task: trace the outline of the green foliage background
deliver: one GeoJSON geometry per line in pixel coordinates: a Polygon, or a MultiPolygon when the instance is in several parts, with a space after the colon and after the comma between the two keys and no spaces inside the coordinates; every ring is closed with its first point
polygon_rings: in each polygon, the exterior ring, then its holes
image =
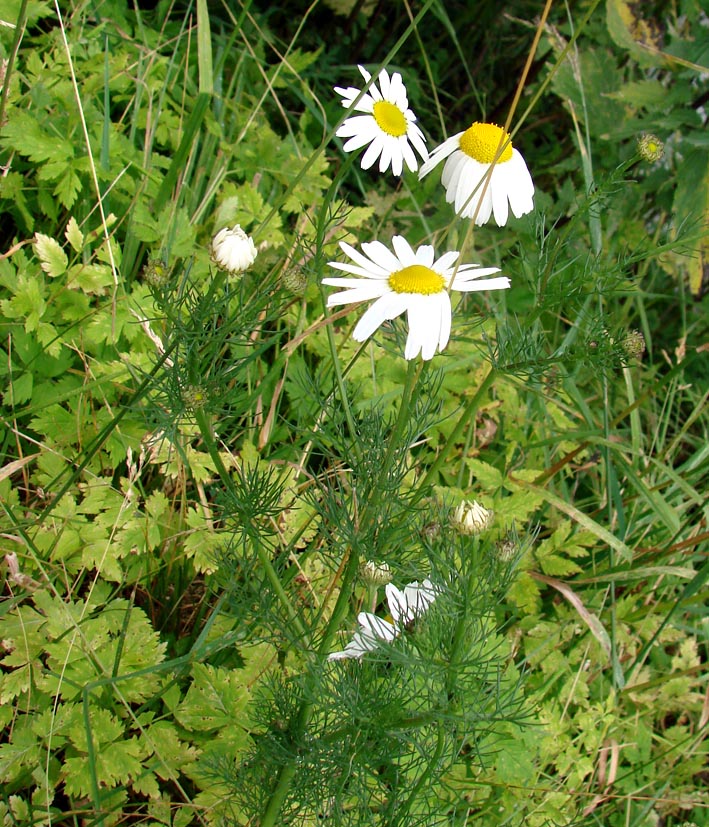
{"type": "Polygon", "coordinates": [[[476,228],[470,257],[511,277],[512,290],[462,303],[450,345],[419,378],[405,425],[399,416],[410,380],[396,325],[362,348],[349,338],[357,314],[326,312],[321,281],[342,240],[355,244],[400,233],[413,242],[460,250],[468,228],[442,199],[438,174],[394,180],[361,170],[333,135],[344,114],[332,86],[358,84],[357,63],[400,71],[430,147],[477,119],[504,123],[545,6],[541,2],[268,4],[76,2],[5,0],[0,31],[3,77],[0,116],[1,539],[5,581],[0,617],[0,813],[4,824],[344,824],[707,825],[707,562],[709,159],[706,124],[709,10],[702,1],[553,3],[532,60],[512,126],[535,181],[535,211],[505,228],[476,228]],[[344,668],[323,660],[373,595],[347,561],[388,562],[399,585],[430,575],[447,585],[430,617],[395,647],[344,668]],[[260,255],[241,280],[224,279],[209,261],[209,242],[216,230],[238,223],[254,236],[260,255]],[[461,538],[449,521],[460,498],[478,499],[496,512],[495,526],[483,538],[461,538]],[[647,131],[664,142],[664,158],[651,164],[637,156],[637,137],[647,131]],[[637,328],[648,348],[641,360],[629,358],[623,342],[637,328]]]}

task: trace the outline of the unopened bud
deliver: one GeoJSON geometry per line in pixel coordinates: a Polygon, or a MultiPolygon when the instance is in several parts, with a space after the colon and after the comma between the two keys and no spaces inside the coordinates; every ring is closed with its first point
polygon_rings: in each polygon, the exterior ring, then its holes
{"type": "Polygon", "coordinates": [[[374,586],[379,586],[388,584],[392,579],[391,569],[387,563],[377,563],[373,561],[368,561],[360,566],[360,575],[363,581],[369,585],[374,586]]]}
{"type": "Polygon", "coordinates": [[[479,534],[488,529],[492,524],[494,517],[494,512],[484,507],[476,501],[471,502],[467,501],[463,501],[455,510],[452,517],[452,524],[461,534],[468,535],[474,535],[479,534]]]}
{"type": "Polygon", "coordinates": [[[628,333],[623,341],[623,349],[629,357],[637,359],[641,358],[646,349],[645,340],[643,334],[638,330],[633,330],[628,333]]]}
{"type": "Polygon", "coordinates": [[[166,285],[169,279],[169,273],[167,268],[161,260],[157,259],[150,259],[143,269],[143,277],[149,286],[158,289],[166,285]]]}
{"type": "Polygon", "coordinates": [[[246,270],[254,261],[257,255],[257,251],[252,238],[243,231],[239,225],[235,225],[232,229],[224,228],[215,235],[211,243],[211,259],[221,269],[225,271],[230,275],[237,275],[246,270]]]}

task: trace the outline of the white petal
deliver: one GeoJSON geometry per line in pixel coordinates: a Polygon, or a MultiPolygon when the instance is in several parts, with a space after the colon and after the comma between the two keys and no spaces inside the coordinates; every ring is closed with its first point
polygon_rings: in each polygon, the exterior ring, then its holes
{"type": "Polygon", "coordinates": [[[372,260],[377,265],[389,274],[402,268],[402,264],[390,250],[385,245],[377,241],[362,244],[362,249],[372,260]]]}
{"type": "Polygon", "coordinates": [[[435,271],[440,273],[449,277],[451,275],[447,272],[452,268],[459,257],[460,253],[456,251],[448,251],[436,260],[431,266],[435,271]]]}
{"type": "Polygon", "coordinates": [[[394,251],[400,263],[398,269],[402,269],[409,266],[417,263],[417,257],[415,252],[403,236],[397,235],[392,238],[392,244],[394,248],[394,251]]]}
{"type": "Polygon", "coordinates": [[[418,165],[418,161],[405,136],[401,136],[399,146],[399,150],[401,153],[408,169],[413,172],[417,171],[418,165]]]}
{"type": "Polygon", "coordinates": [[[450,336],[452,320],[452,312],[449,294],[444,291],[438,297],[441,304],[440,311],[440,323],[437,346],[439,352],[444,350],[448,343],[450,336]]]}
{"type": "Polygon", "coordinates": [[[445,159],[459,147],[459,139],[464,133],[460,132],[449,138],[432,151],[427,161],[422,166],[419,172],[419,179],[421,179],[443,160],[445,159]]]}
{"type": "Polygon", "coordinates": [[[407,294],[388,293],[379,298],[363,315],[352,334],[355,341],[361,342],[367,339],[380,327],[383,322],[395,318],[405,311],[407,306],[407,294]]]}
{"type": "MultiPolygon", "coordinates": [[[[389,275],[390,270],[380,265],[373,259],[366,258],[353,247],[346,242],[340,242],[341,249],[354,261],[363,268],[368,270],[374,274],[385,275],[389,275]]],[[[369,244],[363,244],[362,247],[367,255],[371,256],[368,250],[372,245],[379,245],[385,247],[379,242],[373,242],[369,244]]]]}
{"type": "Polygon", "coordinates": [[[496,165],[493,171],[490,187],[492,199],[493,213],[497,226],[504,226],[507,221],[509,209],[508,208],[508,191],[506,186],[506,182],[503,171],[502,176],[497,175],[500,165],[496,165]]]}
{"type": "Polygon", "coordinates": [[[459,285],[454,282],[453,288],[461,292],[470,292],[491,290],[502,289],[506,289],[510,287],[510,279],[507,277],[499,277],[492,279],[484,279],[462,283],[459,285]]]}
{"type": "Polygon", "coordinates": [[[388,100],[400,108],[404,113],[408,108],[408,101],[404,84],[403,83],[401,73],[394,73],[391,78],[390,86],[388,95],[384,95],[388,100]]]}
{"type": "Polygon", "coordinates": [[[429,154],[425,144],[425,138],[419,128],[414,124],[410,122],[407,135],[414,147],[422,158],[424,162],[428,160],[429,154]]]}
{"type": "Polygon", "coordinates": [[[394,168],[390,141],[387,139],[392,136],[384,135],[383,134],[381,142],[382,146],[379,164],[379,171],[383,173],[392,165],[392,172],[396,175],[401,173],[400,169],[398,174],[394,168]]]}
{"type": "Polygon", "coordinates": [[[385,620],[367,612],[361,612],[357,619],[364,635],[373,636],[385,641],[393,641],[397,635],[397,631],[394,625],[385,620]]]}
{"type": "Polygon", "coordinates": [[[353,136],[366,136],[368,141],[380,132],[373,115],[362,114],[353,116],[344,121],[335,133],[337,137],[344,138],[349,138],[353,136]]]}
{"type": "Polygon", "coordinates": [[[382,95],[385,100],[390,100],[390,96],[389,92],[390,88],[390,81],[388,73],[386,69],[382,69],[379,74],[378,78],[379,86],[381,90],[382,95]]]}
{"type": "Polygon", "coordinates": [[[347,290],[332,294],[328,297],[327,304],[328,308],[336,306],[358,303],[365,301],[370,301],[385,295],[389,291],[387,286],[382,287],[370,282],[365,284],[361,287],[347,289],[347,290]]]}
{"type": "Polygon", "coordinates": [[[420,353],[425,360],[429,360],[434,355],[440,329],[440,314],[433,297],[416,294],[410,294],[408,304],[408,316],[409,332],[405,349],[405,359],[410,360],[420,353]]]}
{"type": "Polygon", "coordinates": [[[361,160],[360,163],[361,168],[365,170],[370,168],[374,164],[381,154],[383,148],[381,136],[378,136],[373,139],[361,160]]]}
{"type": "Polygon", "coordinates": [[[374,278],[383,279],[388,277],[389,273],[380,274],[376,272],[373,272],[373,266],[366,268],[367,269],[345,262],[330,262],[329,264],[332,268],[346,272],[356,276],[360,276],[366,278],[374,278]]]}
{"type": "Polygon", "coordinates": [[[430,245],[420,245],[416,252],[416,263],[420,264],[431,269],[434,262],[434,248],[430,245]]]}

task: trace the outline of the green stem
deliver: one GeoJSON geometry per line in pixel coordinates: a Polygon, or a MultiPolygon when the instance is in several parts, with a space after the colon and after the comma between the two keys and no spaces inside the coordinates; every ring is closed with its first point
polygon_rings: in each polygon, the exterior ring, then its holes
{"type": "MultiPolygon", "coordinates": [[[[302,638],[306,638],[306,631],[289,598],[272,563],[267,551],[260,542],[254,542],[255,550],[260,563],[264,570],[271,586],[287,615],[296,633],[302,638]]],[[[221,482],[232,494],[236,495],[236,489],[233,481],[219,453],[212,426],[204,411],[196,410],[194,415],[204,443],[219,475],[221,482]]]]}
{"type": "MultiPolygon", "coordinates": [[[[360,525],[365,524],[377,499],[390,470],[408,420],[413,392],[423,368],[423,363],[418,365],[412,361],[408,365],[407,377],[403,391],[401,404],[395,425],[390,434],[387,449],[380,473],[370,499],[366,504],[360,516],[360,525]]],[[[352,588],[359,566],[359,561],[356,555],[349,549],[338,597],[318,649],[318,663],[330,649],[335,635],[347,612],[352,588]]],[[[281,770],[263,815],[259,823],[260,827],[273,827],[277,820],[284,801],[296,773],[296,762],[294,758],[287,762],[281,770]]],[[[298,741],[305,731],[313,710],[313,701],[304,701],[299,708],[293,732],[293,741],[298,741]]]]}

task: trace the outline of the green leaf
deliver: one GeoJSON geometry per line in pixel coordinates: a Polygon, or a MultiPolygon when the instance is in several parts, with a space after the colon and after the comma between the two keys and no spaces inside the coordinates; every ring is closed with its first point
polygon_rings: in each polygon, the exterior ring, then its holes
{"type": "Polygon", "coordinates": [[[74,155],[73,146],[70,141],[55,134],[50,135],[44,132],[35,118],[26,112],[18,112],[10,109],[10,116],[2,131],[1,145],[10,147],[33,163],[38,164],[45,164],[43,168],[47,170],[47,162],[51,162],[55,165],[46,177],[53,179],[59,177],[60,171],[65,169],[74,155]]]}
{"type": "Polygon", "coordinates": [[[51,277],[55,278],[65,273],[68,265],[68,257],[59,243],[51,237],[38,232],[35,236],[33,247],[41,263],[42,270],[51,277]]]}
{"type": "Polygon", "coordinates": [[[250,699],[250,691],[244,682],[244,675],[238,670],[228,670],[204,664],[195,664],[192,670],[193,681],[183,701],[175,712],[175,717],[186,729],[203,733],[228,727],[239,727],[246,728],[250,725],[247,710],[250,699]]]}
{"type": "Polygon", "coordinates": [[[67,224],[65,232],[65,237],[71,246],[77,253],[82,251],[84,243],[84,237],[74,216],[71,216],[67,224]]]}
{"type": "Polygon", "coordinates": [[[467,467],[473,474],[475,479],[473,485],[478,487],[483,490],[491,493],[501,488],[504,484],[504,479],[503,475],[498,469],[491,465],[480,460],[470,458],[466,458],[465,462],[467,467]]]}
{"type": "Polygon", "coordinates": [[[110,267],[100,264],[79,264],[71,267],[68,276],[67,286],[72,289],[79,289],[91,294],[98,295],[105,295],[108,288],[112,287],[114,283],[113,274],[110,267]]]}
{"type": "Polygon", "coordinates": [[[0,302],[0,310],[10,319],[25,319],[24,329],[29,333],[36,330],[43,315],[46,307],[44,298],[45,286],[36,276],[29,276],[22,274],[17,279],[13,298],[0,302]]]}

